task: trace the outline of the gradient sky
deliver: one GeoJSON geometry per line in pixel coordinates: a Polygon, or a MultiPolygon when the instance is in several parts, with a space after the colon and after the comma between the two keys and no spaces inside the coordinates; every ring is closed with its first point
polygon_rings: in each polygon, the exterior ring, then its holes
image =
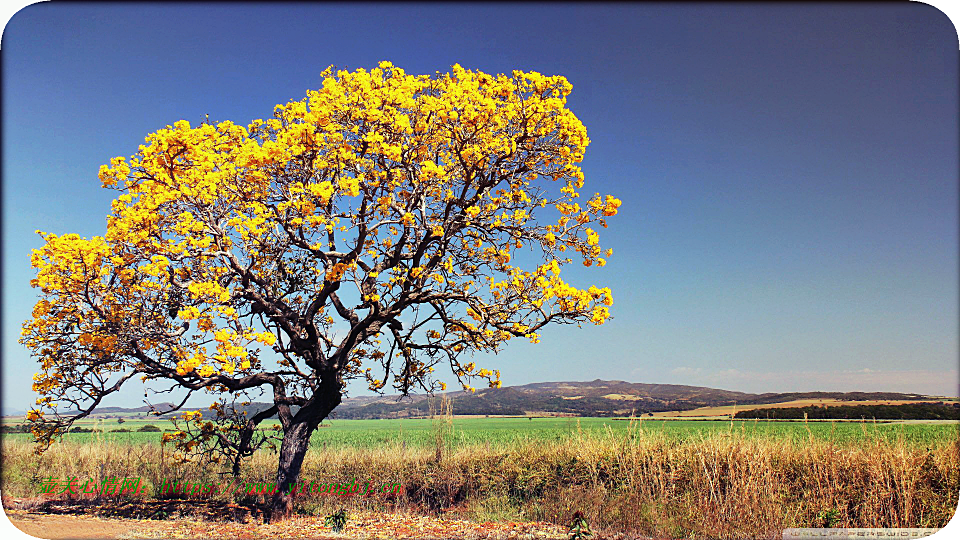
{"type": "MultiPolygon", "coordinates": [[[[954,25],[940,11],[920,3],[889,5],[584,5],[519,5],[35,4],[14,15],[3,34],[2,350],[3,407],[25,410],[36,397],[28,388],[37,365],[16,339],[37,297],[30,286],[29,252],[42,244],[33,230],[100,236],[114,192],[101,189],[96,170],[113,156],[132,154],[147,134],[181,119],[247,122],[270,115],[274,104],[299,99],[321,85],[320,72],[329,65],[353,69],[389,60],[413,74],[448,70],[453,63],[495,74],[519,69],[566,76],[575,87],[568,104],[586,126],[592,141],[583,164],[587,192],[613,193],[624,202],[601,241],[616,251],[606,268],[572,269],[572,283],[613,287],[615,319],[604,325],[547,329],[540,344],[512,343],[498,356],[477,356],[480,366],[501,369],[505,386],[544,381],[605,379],[702,385],[742,391],[885,390],[957,395],[958,389],[958,43],[954,25]]],[[[134,387],[103,405],[141,406],[142,388],[134,387]]]]}

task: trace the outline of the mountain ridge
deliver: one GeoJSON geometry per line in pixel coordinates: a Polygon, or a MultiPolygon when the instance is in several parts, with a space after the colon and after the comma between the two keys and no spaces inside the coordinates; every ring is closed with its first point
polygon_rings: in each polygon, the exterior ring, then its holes
{"type": "MultiPolygon", "coordinates": [[[[557,414],[577,416],[617,416],[679,410],[688,410],[706,406],[763,404],[800,399],[815,399],[866,400],[875,399],[900,400],[923,399],[923,395],[891,392],[810,392],[766,393],[758,394],[698,386],[658,383],[636,383],[617,380],[596,379],[592,381],[569,381],[543,382],[499,388],[478,389],[474,394],[461,391],[445,393],[453,400],[452,413],[466,415],[538,415],[557,414]]],[[[429,414],[430,396],[419,395],[401,399],[397,396],[366,396],[358,398],[346,398],[334,413],[336,418],[402,418],[429,414]]]]}
{"type": "MultiPolygon", "coordinates": [[[[751,393],[698,386],[660,383],[637,383],[618,380],[596,379],[592,381],[551,381],[497,388],[479,389],[475,392],[451,391],[431,396],[424,394],[406,396],[386,395],[346,397],[330,417],[338,419],[409,418],[429,415],[442,395],[451,399],[453,414],[461,415],[554,416],[615,416],[640,415],[657,412],[689,410],[709,406],[768,404],[800,399],[837,399],[847,401],[874,400],[919,400],[927,397],[920,394],[889,392],[821,392],[751,393]]],[[[146,412],[149,406],[135,408],[105,407],[94,411],[94,415],[146,412]]],[[[252,414],[269,407],[268,403],[254,402],[238,408],[252,414]]],[[[163,403],[153,405],[159,410],[173,408],[172,404],[163,403]]],[[[206,414],[211,414],[210,410],[201,410],[206,414]]]]}

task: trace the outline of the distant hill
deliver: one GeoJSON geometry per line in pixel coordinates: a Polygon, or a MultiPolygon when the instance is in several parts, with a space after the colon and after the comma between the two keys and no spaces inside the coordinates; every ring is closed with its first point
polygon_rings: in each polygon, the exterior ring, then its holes
{"type": "Polygon", "coordinates": [[[163,403],[155,404],[151,406],[143,406],[134,408],[112,407],[100,407],[94,410],[95,414],[127,414],[146,413],[154,410],[162,412],[166,412],[173,409],[176,406],[172,403],[164,402],[163,403]]]}
{"type": "MultiPolygon", "coordinates": [[[[835,399],[849,401],[874,400],[906,400],[925,399],[923,395],[886,392],[816,392],[755,394],[688,385],[635,383],[620,381],[607,381],[598,379],[590,382],[547,382],[500,388],[480,389],[473,393],[460,391],[443,394],[452,399],[454,415],[521,415],[620,416],[667,411],[691,410],[701,407],[779,403],[798,399],[835,399]]],[[[430,415],[431,399],[435,401],[441,394],[432,398],[422,395],[404,397],[396,396],[362,396],[345,398],[333,414],[334,419],[405,418],[430,415]]],[[[149,411],[149,406],[135,408],[107,407],[96,409],[95,415],[129,414],[149,411]]],[[[252,415],[270,404],[255,402],[244,408],[252,415]]],[[[171,403],[154,404],[157,410],[173,408],[171,403]]]]}
{"type": "MultiPolygon", "coordinates": [[[[167,412],[175,408],[175,404],[166,402],[161,403],[132,408],[107,406],[109,407],[97,407],[89,416],[89,418],[116,416],[125,416],[138,415],[147,416],[150,411],[155,410],[162,413],[167,412]]],[[[66,411],[61,414],[66,416],[76,414],[78,411],[66,411]]],[[[6,414],[3,416],[21,416],[27,413],[21,412],[18,414],[6,414]]],[[[189,408],[184,410],[190,410],[189,408]]]]}
{"type": "MultiPolygon", "coordinates": [[[[679,385],[650,384],[595,380],[590,382],[555,382],[539,383],[495,389],[479,389],[476,393],[452,392],[447,394],[452,400],[454,413],[464,415],[541,415],[612,416],[655,411],[695,408],[704,403],[725,403],[750,398],[750,394],[708,388],[679,385]]],[[[337,418],[394,418],[427,415],[431,407],[427,396],[413,396],[399,400],[397,395],[370,398],[346,399],[335,412],[337,418]]]]}
{"type": "MultiPolygon", "coordinates": [[[[610,416],[636,415],[664,411],[688,410],[706,406],[739,405],[774,403],[799,399],[884,400],[923,399],[922,395],[884,392],[822,392],[754,394],[695,386],[597,380],[587,382],[557,382],[539,383],[495,389],[481,389],[475,393],[455,392],[448,393],[453,402],[453,413],[460,415],[543,415],[610,416]]],[[[335,418],[402,418],[429,414],[430,404],[426,396],[413,396],[401,399],[397,396],[347,398],[334,412],[335,418]]]]}
{"type": "Polygon", "coordinates": [[[26,414],[26,412],[21,410],[9,408],[2,408],[2,416],[22,416],[26,414]]]}

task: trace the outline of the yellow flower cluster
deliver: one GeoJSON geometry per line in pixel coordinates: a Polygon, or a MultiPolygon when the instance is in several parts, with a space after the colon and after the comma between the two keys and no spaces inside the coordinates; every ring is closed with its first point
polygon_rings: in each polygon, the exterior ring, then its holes
{"type": "Polygon", "coordinates": [[[334,193],[334,189],[332,183],[329,181],[325,181],[321,182],[308,184],[306,188],[313,196],[321,200],[321,204],[326,204],[330,200],[334,193]]]}
{"type": "Polygon", "coordinates": [[[205,361],[204,355],[200,353],[197,353],[192,356],[177,363],[177,373],[181,375],[185,375],[193,371],[205,361]]]}
{"type": "MultiPolygon", "coordinates": [[[[361,300],[355,310],[388,309],[418,290],[432,302],[453,304],[443,325],[427,338],[452,352],[493,351],[513,336],[538,341],[539,323],[549,318],[601,324],[610,318],[611,289],[574,287],[560,278],[561,267],[573,261],[565,256],[577,252],[586,266],[603,266],[612,252],[601,247],[599,231],[622,204],[611,195],[580,199],[585,177],[579,165],[589,142],[585,126],[565,105],[572,88],[566,78],[521,71],[492,75],[454,65],[448,74],[412,75],[386,61],[369,70],[326,70],[322,87],[274,109],[273,116],[242,126],[227,122],[194,126],[183,120],[149,135],[133,156],[114,158],[98,172],[102,186],[119,190],[103,237],[43,234],[46,244],[31,255],[42,297],[23,329],[23,340],[42,360],[45,374],[36,382],[42,392],[53,393],[64,387],[57,368],[67,347],[80,347],[83,361],[96,360],[106,366],[132,344],[145,355],[155,353],[182,376],[201,377],[259,368],[255,348],[274,346],[276,336],[244,325],[237,310],[253,294],[282,297],[287,312],[303,314],[324,289],[356,283],[358,289],[342,296],[361,300]],[[122,337],[105,335],[100,326],[132,329],[122,337]],[[69,329],[74,342],[60,346],[54,338],[69,329]],[[542,263],[531,272],[516,266],[542,263]]],[[[499,372],[466,364],[459,374],[487,379],[491,387],[499,387],[499,372]]],[[[336,309],[324,305],[314,319],[320,329],[334,333],[336,309]]],[[[424,378],[432,369],[406,350],[408,374],[424,378]]],[[[355,361],[383,359],[383,351],[365,350],[355,361]]],[[[370,388],[382,389],[387,381],[369,376],[370,388]]]]}

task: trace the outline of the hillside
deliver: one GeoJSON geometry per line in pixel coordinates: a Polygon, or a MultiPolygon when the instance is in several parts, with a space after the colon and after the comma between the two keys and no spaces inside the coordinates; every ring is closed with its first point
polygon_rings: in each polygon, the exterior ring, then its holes
{"type": "MultiPolygon", "coordinates": [[[[476,393],[454,392],[444,393],[452,400],[454,415],[533,415],[540,416],[561,415],[603,417],[647,414],[668,411],[686,411],[703,407],[741,406],[782,403],[797,400],[829,400],[852,401],[877,400],[916,400],[925,398],[921,395],[884,392],[819,392],[755,394],[695,386],[596,380],[587,382],[547,382],[492,389],[480,389],[476,393]]],[[[439,395],[432,398],[423,395],[409,396],[369,396],[347,397],[334,412],[333,418],[345,419],[404,418],[430,415],[432,401],[436,401],[439,395]]],[[[149,407],[128,408],[105,407],[97,410],[93,416],[145,413],[149,407]]],[[[256,402],[245,408],[251,413],[261,410],[268,404],[256,402]]],[[[158,410],[172,407],[171,403],[156,404],[158,410]]]]}
{"type": "MultiPolygon", "coordinates": [[[[918,394],[850,392],[763,393],[756,394],[685,385],[635,383],[598,380],[588,382],[557,382],[539,383],[495,389],[485,389],[472,393],[456,392],[448,393],[452,400],[454,413],[460,415],[550,415],[605,416],[638,415],[662,411],[688,410],[707,406],[765,404],[801,399],[837,399],[846,401],[891,399],[906,400],[923,398],[918,394]]],[[[353,419],[370,418],[400,418],[430,414],[430,403],[425,396],[416,396],[400,399],[396,396],[349,398],[334,412],[337,418],[353,419]]]]}

